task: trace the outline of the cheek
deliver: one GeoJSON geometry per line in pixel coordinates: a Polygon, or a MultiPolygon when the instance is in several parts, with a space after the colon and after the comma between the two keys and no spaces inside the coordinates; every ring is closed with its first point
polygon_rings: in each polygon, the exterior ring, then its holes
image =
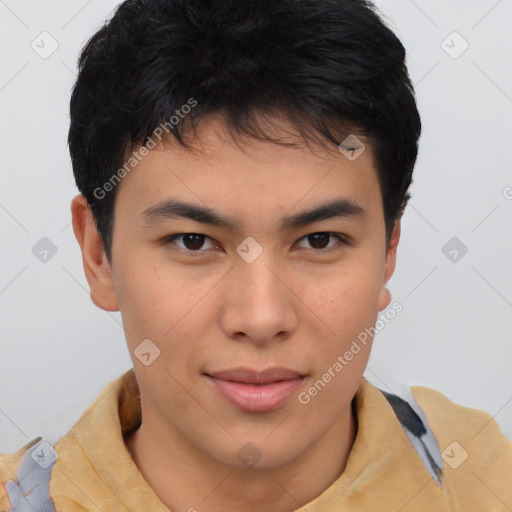
{"type": "Polygon", "coordinates": [[[172,321],[173,308],[169,308],[169,304],[175,304],[181,294],[177,294],[169,285],[162,270],[157,267],[145,257],[143,252],[137,253],[134,249],[123,251],[120,247],[114,267],[113,279],[128,344],[132,350],[144,339],[149,338],[159,345],[159,341],[166,330],[166,326],[172,321]],[[176,301],[172,301],[172,295],[177,296],[176,301]]]}
{"type": "Polygon", "coordinates": [[[180,352],[191,350],[190,345],[186,341],[189,336],[194,336],[195,329],[199,328],[208,321],[209,295],[216,282],[213,275],[193,279],[184,272],[178,272],[165,265],[156,265],[142,255],[138,256],[133,253],[131,257],[117,262],[114,283],[126,333],[128,345],[132,352],[145,339],[151,339],[161,350],[162,361],[180,352]],[[178,339],[184,342],[178,343],[178,339]]]}
{"type": "Polygon", "coordinates": [[[154,270],[134,262],[121,268],[116,277],[115,286],[123,322],[131,337],[135,334],[147,337],[158,336],[163,329],[164,316],[162,316],[164,308],[165,288],[161,286],[161,276],[154,270]]]}
{"type": "Polygon", "coordinates": [[[378,313],[378,300],[382,285],[382,264],[377,264],[374,260],[366,263],[361,258],[350,265],[346,265],[340,272],[331,272],[321,280],[317,278],[315,284],[309,282],[301,286],[301,296],[310,308],[337,336],[345,340],[374,322],[378,313]]]}

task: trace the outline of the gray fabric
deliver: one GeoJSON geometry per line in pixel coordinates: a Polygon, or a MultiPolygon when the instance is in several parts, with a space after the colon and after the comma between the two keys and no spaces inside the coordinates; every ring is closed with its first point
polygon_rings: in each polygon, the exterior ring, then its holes
{"type": "MultiPolygon", "coordinates": [[[[441,452],[433,434],[427,423],[426,418],[422,419],[409,402],[393,394],[381,390],[381,391],[390,404],[402,426],[403,430],[428,471],[438,486],[441,486],[443,468],[441,452]]],[[[414,402],[417,411],[420,407],[414,402]]]]}
{"type": "Polygon", "coordinates": [[[12,480],[8,481],[5,486],[9,499],[11,503],[11,507],[8,512],[55,512],[55,508],[49,494],[49,485],[51,476],[51,472],[57,458],[57,454],[51,445],[46,441],[40,438],[36,438],[41,440],[27,450],[18,468],[17,475],[17,483],[12,480]]]}

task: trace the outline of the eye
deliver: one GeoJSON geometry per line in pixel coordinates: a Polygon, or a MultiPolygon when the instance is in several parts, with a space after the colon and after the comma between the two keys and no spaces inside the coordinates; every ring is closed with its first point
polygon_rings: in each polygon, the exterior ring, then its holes
{"type": "Polygon", "coordinates": [[[348,244],[347,238],[342,235],[336,233],[330,232],[318,232],[307,235],[298,241],[305,240],[311,245],[314,252],[327,252],[331,250],[337,245],[341,247],[348,244]],[[332,237],[336,237],[339,241],[338,244],[333,244],[329,245],[330,240],[332,240],[332,237]]]}
{"type": "MultiPolygon", "coordinates": [[[[220,247],[215,241],[206,235],[195,233],[181,233],[183,234],[169,235],[162,240],[163,245],[175,245],[181,250],[191,255],[195,256],[208,251],[208,250],[220,247]],[[205,241],[209,242],[210,246],[205,246],[205,241]]],[[[309,249],[317,253],[329,252],[339,246],[338,249],[349,243],[346,237],[343,235],[331,232],[319,232],[312,233],[300,239],[297,243],[304,241],[311,245],[308,247],[300,247],[302,248],[309,249]],[[333,237],[338,238],[338,243],[331,244],[333,237]]]]}
{"type": "Polygon", "coordinates": [[[177,245],[179,249],[191,253],[196,253],[205,252],[205,250],[200,250],[204,245],[205,240],[209,240],[212,247],[208,247],[205,249],[209,249],[218,247],[213,240],[205,235],[193,233],[185,233],[183,234],[171,235],[163,239],[163,244],[166,245],[170,244],[177,245]],[[173,243],[176,241],[181,242],[181,245],[173,243]]]}

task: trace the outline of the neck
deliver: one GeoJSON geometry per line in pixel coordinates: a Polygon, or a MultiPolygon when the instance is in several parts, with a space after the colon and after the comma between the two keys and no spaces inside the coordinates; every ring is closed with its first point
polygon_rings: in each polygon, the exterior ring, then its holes
{"type": "Polygon", "coordinates": [[[170,426],[143,412],[143,420],[139,428],[125,439],[126,446],[139,470],[162,503],[172,511],[203,512],[219,512],[227,510],[243,510],[247,512],[292,512],[316,498],[335,482],[344,471],[348,457],[356,436],[357,426],[355,407],[349,406],[332,425],[327,432],[297,459],[279,467],[256,469],[242,469],[224,464],[192,446],[170,426]]]}

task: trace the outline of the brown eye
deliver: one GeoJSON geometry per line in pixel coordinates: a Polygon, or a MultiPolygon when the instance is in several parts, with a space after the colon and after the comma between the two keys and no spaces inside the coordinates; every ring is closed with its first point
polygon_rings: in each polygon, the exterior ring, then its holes
{"type": "Polygon", "coordinates": [[[163,241],[164,245],[175,245],[181,250],[192,253],[194,252],[199,253],[205,252],[209,249],[215,248],[216,244],[210,238],[205,235],[193,233],[186,233],[184,234],[179,234],[166,237],[163,241]],[[210,247],[204,248],[206,240],[210,242],[210,247]],[[181,243],[174,243],[177,241],[181,243]]]}
{"type": "Polygon", "coordinates": [[[305,240],[311,247],[302,247],[307,249],[311,249],[317,252],[329,251],[337,246],[342,246],[347,243],[345,239],[340,235],[330,232],[320,232],[316,233],[312,233],[304,237],[299,241],[305,240]],[[338,243],[330,243],[333,237],[338,239],[338,243]]]}
{"type": "Polygon", "coordinates": [[[204,243],[205,236],[203,235],[192,234],[188,234],[183,236],[182,240],[185,247],[189,250],[195,251],[201,249],[204,243]]]}
{"type": "Polygon", "coordinates": [[[308,241],[314,249],[325,249],[328,245],[330,238],[330,234],[326,233],[316,233],[318,234],[313,234],[308,236],[308,241]]]}

